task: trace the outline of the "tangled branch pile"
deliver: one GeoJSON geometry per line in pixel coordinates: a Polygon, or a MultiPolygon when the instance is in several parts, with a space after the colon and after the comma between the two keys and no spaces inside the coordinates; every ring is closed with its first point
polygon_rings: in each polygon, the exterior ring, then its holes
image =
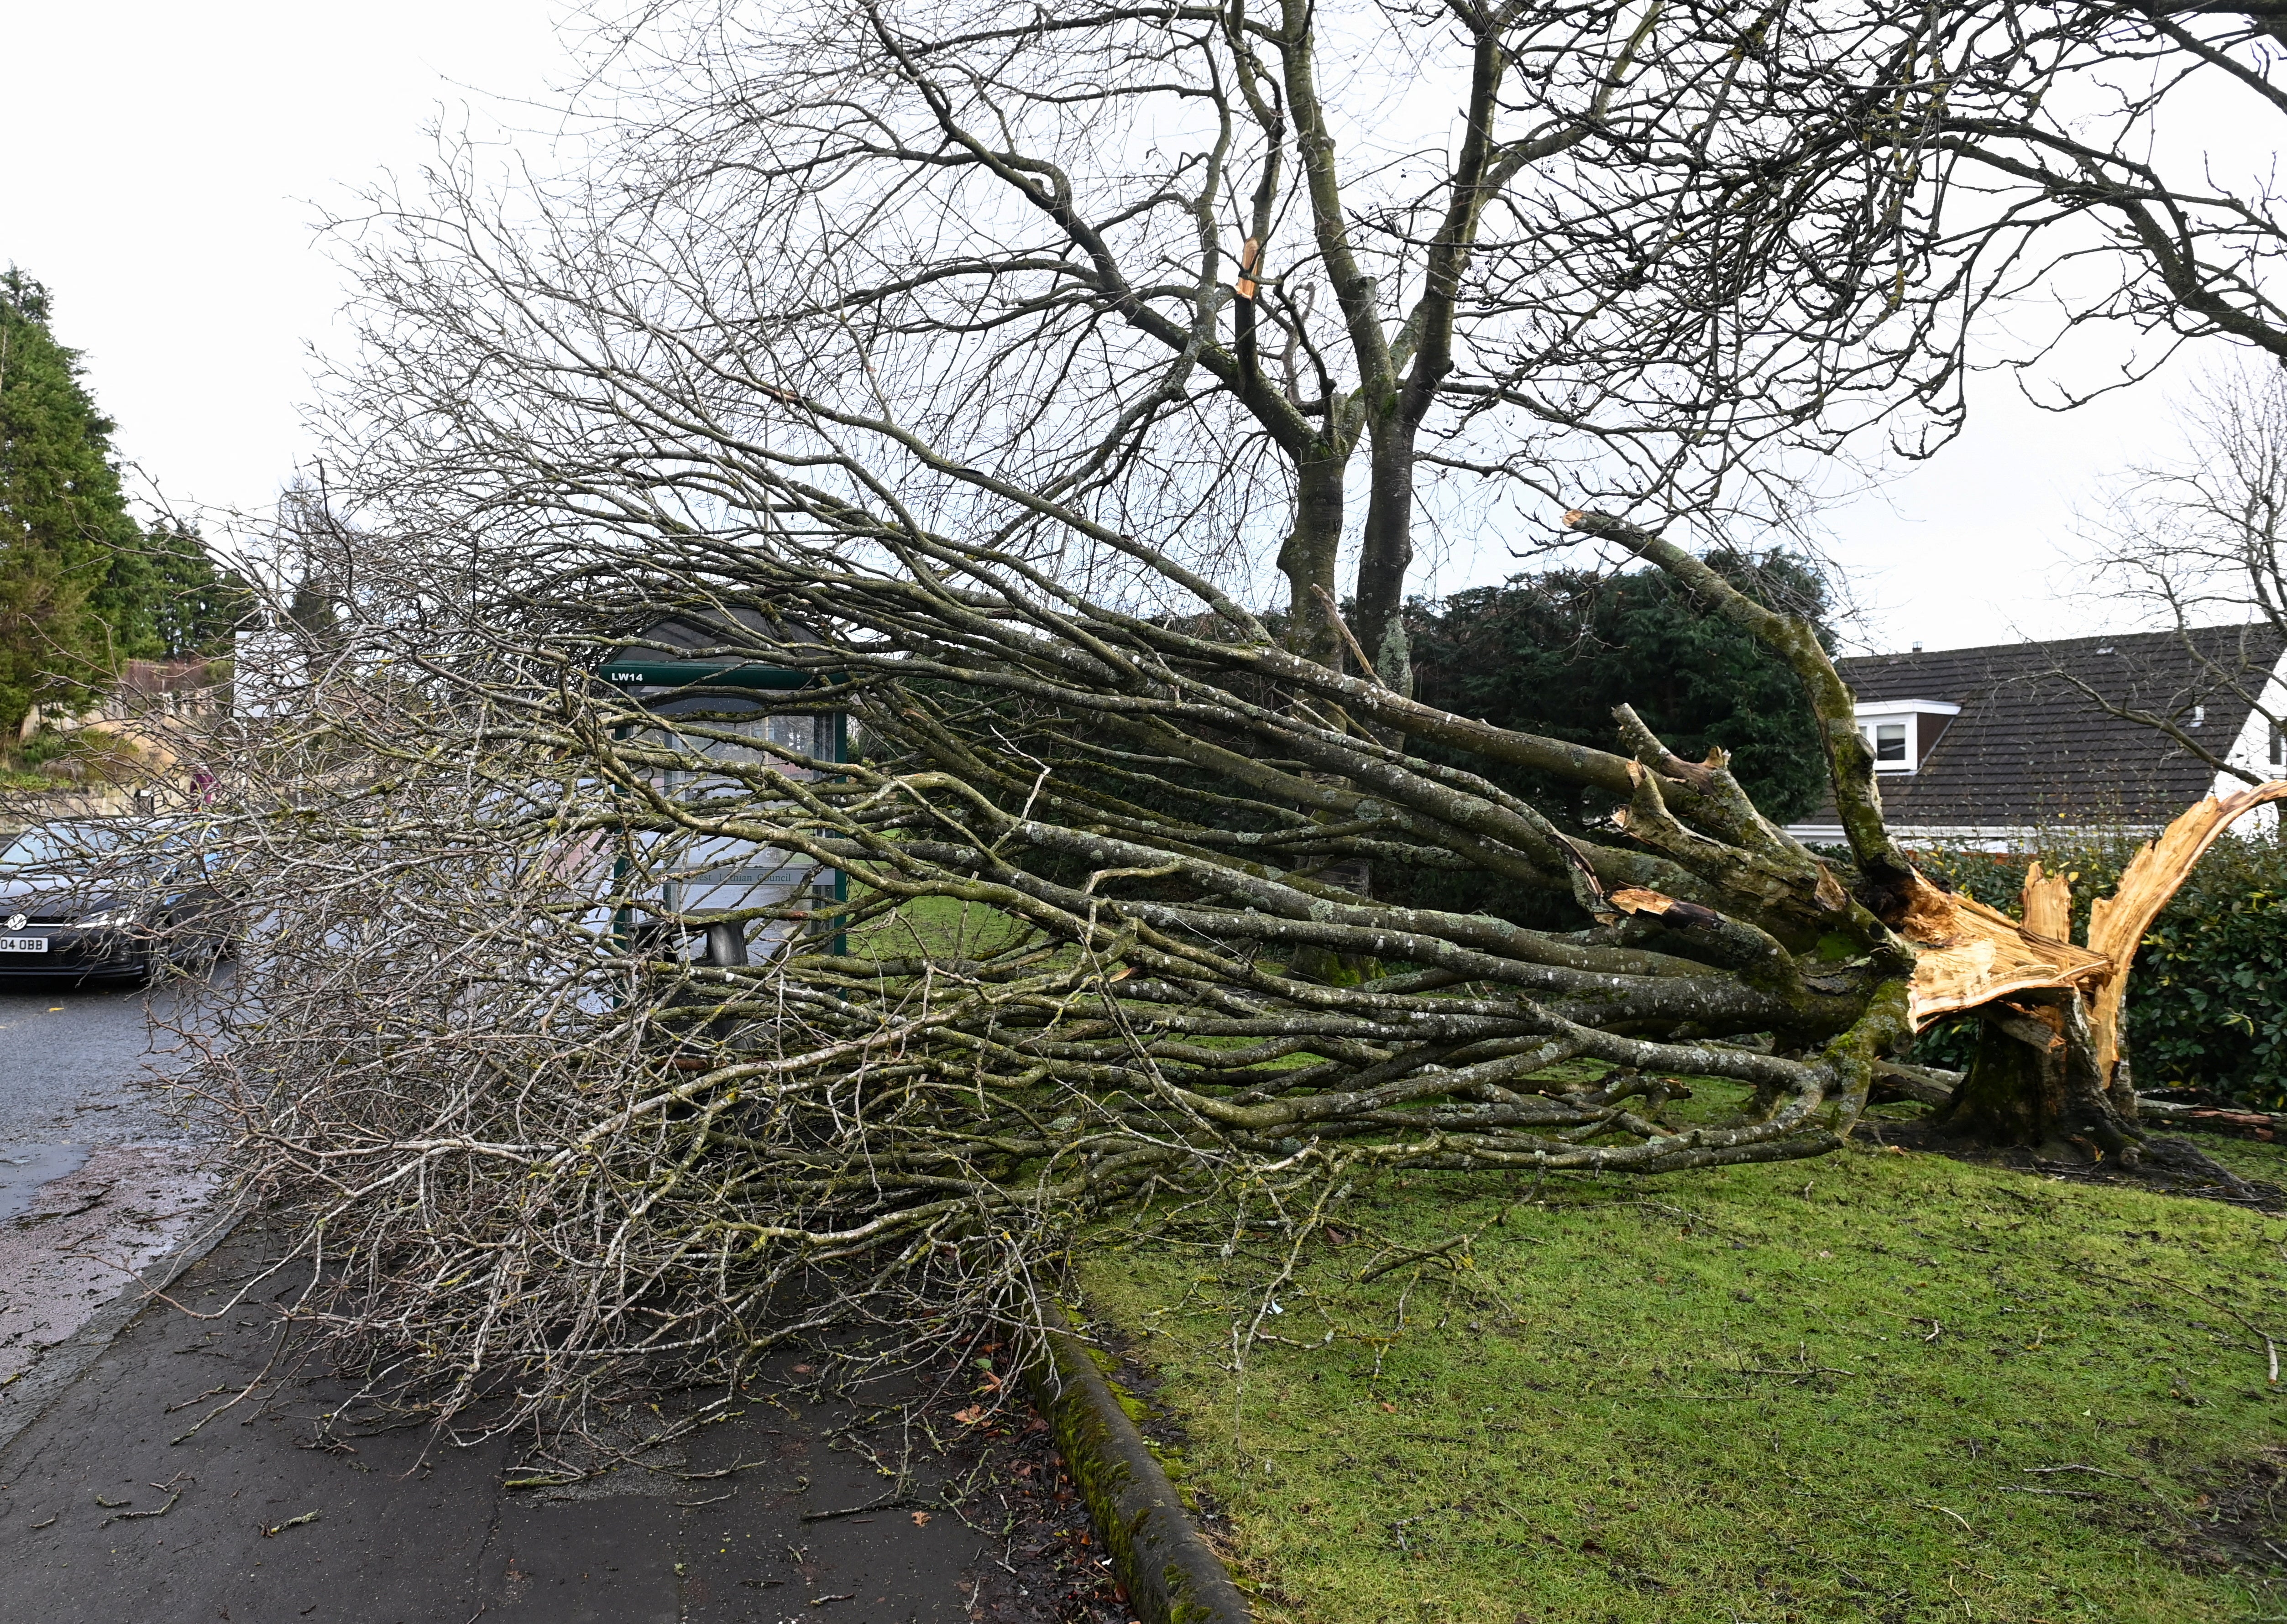
{"type": "MultiPolygon", "coordinates": [[[[1089,1215],[1146,1202],[1310,1207],[1370,1166],[1664,1171],[1816,1154],[1836,1144],[1909,1026],[1910,920],[1947,914],[1887,833],[1850,699],[1808,624],[1741,594],[1667,535],[1788,516],[1791,461],[1895,412],[1953,422],[1960,333],[1990,292],[1975,243],[1923,213],[1983,140],[2006,185],[2046,184],[2013,157],[2064,58],[1962,7],[1756,20],[1714,7],[1154,8],[859,4],[647,19],[613,46],[627,75],[567,180],[494,193],[463,155],[417,204],[383,198],[353,248],[367,292],[361,355],[335,391],[332,485],[289,504],[274,627],[244,653],[226,818],[257,924],[204,1085],[240,1113],[258,1179],[309,1217],[338,1287],[322,1312],[381,1382],[452,1411],[506,1381],[524,1412],[599,1391],[634,1358],[731,1364],[808,1324],[1026,1313],[1032,1268],[1089,1215]],[[1550,535],[1658,565],[1793,668],[1816,713],[1853,863],[1834,872],[1760,815],[1720,757],[1682,761],[1623,707],[1606,751],[1499,729],[1414,701],[1402,612],[1416,519],[1515,530],[1560,491],[1594,499],[1550,535]],[[1406,908],[1373,896],[1375,868],[1397,863],[1535,887],[1561,923],[1406,908]],[[1609,821],[1567,824],[1494,782],[1495,764],[1602,797],[1609,821]],[[1664,1109],[1680,1073],[1746,1084],[1736,1120],[1674,1126],[1664,1109]],[[1468,110],[1457,143],[1420,97],[1443,83],[1468,110]],[[1337,597],[1346,536],[1360,549],[1352,612],[1337,597]]],[[[2101,58],[2105,24],[2064,42],[2101,58]]]]}
{"type": "MultiPolygon", "coordinates": [[[[257,932],[242,958],[240,1021],[210,1067],[264,1163],[344,1251],[342,1313],[386,1369],[477,1381],[509,1349],[534,1391],[579,1384],[597,1355],[753,1349],[851,1308],[1017,1311],[1044,1242],[1093,1212],[1155,1196],[1290,1202],[1375,1165],[1666,1171],[1825,1150],[1902,1030],[1911,950],[1746,800],[1721,761],[1678,762],[1637,726],[1635,760],[1491,729],[1298,658],[1222,593],[1155,559],[1203,597],[1192,617],[1135,616],[1079,598],[1007,555],[916,530],[854,537],[843,507],[807,537],[786,519],[725,559],[706,538],[619,556],[621,624],[668,603],[716,641],[650,647],[614,635],[593,559],[555,600],[434,575],[432,556],[349,536],[368,589],[395,602],[424,573],[439,612],[274,638],[281,669],[235,775],[257,932]],[[1579,930],[1379,904],[1338,882],[1386,859],[1500,873],[1578,900],[1579,930]],[[1599,784],[1624,800],[1616,842],[1573,837],[1481,777],[1414,752],[1418,738],[1599,784]],[[815,673],[813,686],[760,692],[700,679],[669,718],[597,681],[599,667],[668,658],[815,673]],[[1659,1118],[1677,1072],[1740,1079],[1763,1104],[1734,1124],[1672,1129],[1659,1118]],[[846,875],[849,902],[765,883],[725,902],[724,871],[772,876],[806,865],[846,875]],[[863,748],[844,763],[818,749],[821,710],[854,721],[863,748]],[[1575,1058],[1609,1066],[1595,1081],[1550,1070],[1575,1058]]],[[[803,494],[764,463],[781,516],[803,494]]],[[[1803,628],[1730,599],[1777,635],[1803,628]]]]}

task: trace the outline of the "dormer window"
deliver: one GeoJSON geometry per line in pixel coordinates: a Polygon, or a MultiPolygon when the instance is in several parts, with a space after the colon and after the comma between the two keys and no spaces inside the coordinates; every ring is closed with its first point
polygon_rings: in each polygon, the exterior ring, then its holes
{"type": "Polygon", "coordinates": [[[1886,774],[1911,773],[1917,770],[1960,707],[1951,703],[1934,700],[1910,699],[1860,703],[1856,708],[1858,729],[1873,756],[1876,772],[1886,774]]]}

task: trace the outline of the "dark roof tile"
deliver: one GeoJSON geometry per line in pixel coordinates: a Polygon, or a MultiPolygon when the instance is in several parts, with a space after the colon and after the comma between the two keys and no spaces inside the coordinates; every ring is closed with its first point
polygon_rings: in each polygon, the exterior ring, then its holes
{"type": "MultiPolygon", "coordinates": [[[[1933,699],[1961,706],[1913,775],[1884,775],[1879,782],[1886,813],[1895,827],[2020,825],[2045,823],[2145,824],[2164,822],[2209,792],[2213,769],[2154,729],[2109,713],[2101,702],[2168,715],[2204,705],[2201,734],[2220,756],[2230,751],[2283,649],[2283,638],[2268,626],[2254,626],[2087,638],[1840,659],[1836,666],[1864,705],[1887,700],[1933,699]]],[[[1830,824],[1837,816],[1831,802],[1806,822],[1830,824]]]]}

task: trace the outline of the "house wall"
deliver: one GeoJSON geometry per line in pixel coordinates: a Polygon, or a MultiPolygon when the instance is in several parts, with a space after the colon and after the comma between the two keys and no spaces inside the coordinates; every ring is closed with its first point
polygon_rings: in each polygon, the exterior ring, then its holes
{"type": "MultiPolygon", "coordinates": [[[[2267,780],[2287,776],[2287,768],[2270,761],[2270,716],[2287,717],[2287,655],[2269,674],[2257,707],[2251,712],[2238,737],[2223,756],[2227,762],[2267,780]]],[[[2279,827],[2279,808],[2276,802],[2256,808],[2242,816],[2235,826],[2240,833],[2275,837],[2279,827]]],[[[2218,772],[2209,792],[2220,797],[2246,788],[2246,782],[2229,773],[2218,772]]]]}

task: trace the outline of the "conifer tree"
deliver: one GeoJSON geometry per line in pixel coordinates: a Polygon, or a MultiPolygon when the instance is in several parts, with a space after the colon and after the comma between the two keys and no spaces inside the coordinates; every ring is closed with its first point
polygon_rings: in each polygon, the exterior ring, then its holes
{"type": "Polygon", "coordinates": [[[138,548],[140,531],[127,510],[111,443],[115,425],[100,413],[81,379],[77,353],[57,343],[49,327],[50,298],[44,286],[12,267],[0,276],[0,737],[11,735],[33,704],[80,698],[107,676],[128,654],[100,615],[98,601],[117,558],[138,548]]]}
{"type": "Polygon", "coordinates": [[[0,740],[13,735],[31,706],[79,700],[109,679],[127,658],[156,658],[225,652],[248,595],[242,579],[218,565],[194,529],[170,520],[146,532],[129,511],[111,439],[116,425],[100,412],[83,380],[78,353],[57,343],[49,326],[51,296],[39,282],[13,267],[0,275],[0,740]]]}

